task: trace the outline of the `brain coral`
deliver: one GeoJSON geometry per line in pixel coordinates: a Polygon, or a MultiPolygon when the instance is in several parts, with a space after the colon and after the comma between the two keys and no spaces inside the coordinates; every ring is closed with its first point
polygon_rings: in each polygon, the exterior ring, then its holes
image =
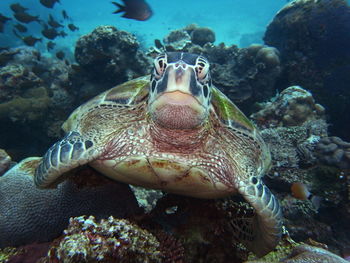
{"type": "Polygon", "coordinates": [[[128,186],[114,182],[98,174],[89,168],[74,173],[75,180],[67,180],[59,185],[56,189],[42,190],[35,187],[31,174],[25,172],[34,168],[40,159],[35,157],[26,159],[11,169],[0,178],[0,248],[8,246],[14,246],[31,243],[36,241],[41,242],[48,241],[60,235],[68,223],[69,218],[75,216],[79,216],[83,214],[92,214],[99,217],[106,217],[111,215],[120,216],[135,212],[138,208],[136,200],[128,186]],[[25,170],[19,170],[20,166],[25,170]]]}

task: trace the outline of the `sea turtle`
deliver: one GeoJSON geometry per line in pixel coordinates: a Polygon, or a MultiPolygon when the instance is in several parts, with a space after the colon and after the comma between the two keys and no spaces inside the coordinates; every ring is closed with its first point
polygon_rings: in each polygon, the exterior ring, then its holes
{"type": "Polygon", "coordinates": [[[64,179],[64,174],[74,168],[88,164],[103,174],[115,180],[148,188],[159,189],[172,193],[200,198],[220,198],[239,193],[256,211],[256,221],[251,228],[241,228],[242,236],[256,254],[264,255],[275,247],[281,235],[281,211],[278,201],[260,179],[270,166],[270,154],[258,131],[239,109],[223,93],[213,86],[209,70],[209,62],[201,55],[177,52],[170,52],[159,55],[154,61],[154,67],[151,77],[147,76],[135,79],[110,89],[77,108],[63,125],[66,136],[47,151],[36,170],[33,178],[38,188],[48,188],[54,186],[64,179]]]}

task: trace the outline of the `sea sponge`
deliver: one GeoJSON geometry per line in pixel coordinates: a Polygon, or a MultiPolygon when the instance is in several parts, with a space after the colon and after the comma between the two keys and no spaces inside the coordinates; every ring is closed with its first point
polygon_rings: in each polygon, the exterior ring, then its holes
{"type": "Polygon", "coordinates": [[[195,28],[191,33],[191,39],[192,43],[202,46],[207,43],[214,43],[216,38],[215,37],[215,33],[212,29],[205,27],[197,27],[199,28],[195,28]]]}
{"type": "Polygon", "coordinates": [[[280,65],[280,60],[279,56],[280,56],[279,52],[276,48],[272,47],[263,47],[257,52],[256,57],[256,61],[264,63],[265,65],[272,68],[280,65]]]}
{"type": "Polygon", "coordinates": [[[291,86],[280,93],[269,102],[260,104],[262,109],[256,113],[252,114],[251,116],[257,123],[259,125],[265,128],[279,127],[281,126],[286,127],[295,126],[299,126],[311,120],[324,119],[324,115],[325,109],[320,104],[316,104],[311,93],[298,86],[291,86]]]}
{"type": "Polygon", "coordinates": [[[341,169],[350,169],[350,143],[344,141],[340,138],[335,136],[325,137],[320,140],[316,147],[315,152],[315,156],[318,158],[319,162],[328,165],[337,167],[341,169]]]}
{"type": "Polygon", "coordinates": [[[79,170],[71,171],[73,180],[67,180],[62,183],[55,189],[41,190],[35,186],[32,178],[34,170],[41,158],[33,157],[24,160],[12,168],[0,177],[0,248],[25,244],[29,244],[35,242],[44,242],[49,241],[59,236],[67,225],[70,217],[79,216],[85,214],[95,215],[100,218],[112,215],[122,217],[134,213],[139,209],[135,197],[127,185],[118,183],[111,180],[96,172],[90,168],[86,168],[79,170]]]}

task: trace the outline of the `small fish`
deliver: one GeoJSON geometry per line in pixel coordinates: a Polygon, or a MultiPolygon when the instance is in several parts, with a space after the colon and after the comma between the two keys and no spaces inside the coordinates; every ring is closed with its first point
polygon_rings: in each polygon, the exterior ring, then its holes
{"type": "Polygon", "coordinates": [[[44,37],[51,40],[55,39],[56,37],[60,35],[57,31],[56,29],[52,28],[50,28],[46,25],[42,31],[41,32],[44,37]]]}
{"type": "Polygon", "coordinates": [[[36,38],[30,35],[30,36],[23,37],[18,34],[14,29],[13,32],[18,38],[19,38],[28,46],[34,46],[39,40],[41,43],[42,39],[40,38],[36,38]]]}
{"type": "Polygon", "coordinates": [[[56,57],[61,60],[63,60],[65,56],[65,53],[63,51],[60,51],[56,52],[56,57]]]}
{"type": "Polygon", "coordinates": [[[50,13],[48,23],[51,27],[55,28],[62,27],[64,26],[55,20],[54,19],[50,13]]]}
{"type": "Polygon", "coordinates": [[[4,31],[4,23],[0,22],[0,33],[3,33],[4,31]]]}
{"type": "Polygon", "coordinates": [[[25,23],[29,23],[35,21],[39,22],[40,23],[41,19],[40,21],[39,16],[33,16],[27,13],[23,12],[18,12],[20,13],[15,13],[14,16],[19,22],[25,23]]]}
{"type": "Polygon", "coordinates": [[[27,8],[22,6],[18,3],[15,3],[10,5],[10,9],[15,13],[21,13],[26,11],[27,10],[29,9],[27,8]]]}
{"type": "Polygon", "coordinates": [[[160,40],[159,39],[155,39],[154,41],[156,48],[160,49],[164,48],[164,47],[160,40]]]}
{"type": "Polygon", "coordinates": [[[321,197],[313,195],[308,189],[306,185],[304,183],[298,182],[294,182],[291,186],[291,192],[293,196],[294,197],[300,200],[310,200],[316,209],[317,210],[319,209],[322,199],[321,197]]]}
{"type": "Polygon", "coordinates": [[[18,23],[13,26],[19,31],[19,32],[24,33],[28,31],[27,27],[26,27],[23,25],[18,23]]]}
{"type": "Polygon", "coordinates": [[[58,0],[40,0],[40,3],[44,6],[48,8],[53,8],[56,2],[59,3],[61,2],[58,0]]]}
{"type": "Polygon", "coordinates": [[[64,10],[62,10],[62,15],[63,19],[64,19],[68,20],[69,18],[69,17],[66,11],[64,10]]]}
{"type": "Polygon", "coordinates": [[[10,18],[5,16],[0,13],[0,22],[4,24],[5,23],[10,20],[12,19],[10,18]]]}
{"type": "Polygon", "coordinates": [[[62,30],[59,34],[60,36],[64,38],[65,37],[67,36],[67,33],[63,31],[62,30]]]}
{"type": "Polygon", "coordinates": [[[115,6],[119,8],[119,9],[112,13],[115,14],[123,12],[125,13],[121,16],[129,19],[136,19],[134,20],[144,21],[148,19],[152,16],[153,13],[149,5],[143,0],[122,0],[124,3],[124,5],[114,2],[111,3],[115,5],[115,6]]]}
{"type": "Polygon", "coordinates": [[[21,51],[9,51],[9,48],[4,48],[0,47],[0,66],[3,66],[7,64],[7,63],[13,59],[14,55],[18,54],[21,51]]]}
{"type": "Polygon", "coordinates": [[[54,49],[54,48],[56,44],[54,42],[50,41],[49,42],[48,41],[46,45],[47,47],[48,52],[49,51],[53,49],[54,49]]]}
{"type": "Polygon", "coordinates": [[[68,28],[73,32],[77,30],[78,30],[80,29],[73,24],[68,24],[68,28]]]}

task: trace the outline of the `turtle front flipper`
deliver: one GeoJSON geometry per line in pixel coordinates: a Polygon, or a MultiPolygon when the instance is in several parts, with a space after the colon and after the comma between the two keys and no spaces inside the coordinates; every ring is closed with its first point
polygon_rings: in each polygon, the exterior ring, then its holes
{"type": "Polygon", "coordinates": [[[72,169],[85,164],[96,158],[98,154],[96,148],[93,141],[83,138],[79,132],[73,131],[67,134],[62,140],[54,144],[46,153],[42,159],[39,165],[35,171],[34,180],[36,186],[40,188],[48,188],[53,185],[55,185],[62,174],[72,169]]]}
{"type": "Polygon", "coordinates": [[[282,215],[281,208],[278,201],[268,188],[261,180],[255,177],[251,177],[249,182],[241,182],[238,190],[242,195],[256,211],[256,216],[252,225],[252,231],[246,236],[250,236],[249,240],[246,240],[245,245],[258,256],[263,256],[275,248],[281,238],[282,230],[282,215]]]}

